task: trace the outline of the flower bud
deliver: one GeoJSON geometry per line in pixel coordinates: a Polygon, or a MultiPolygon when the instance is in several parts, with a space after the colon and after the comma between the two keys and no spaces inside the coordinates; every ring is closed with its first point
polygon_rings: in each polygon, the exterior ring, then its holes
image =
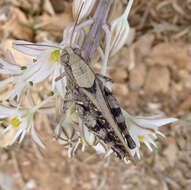
{"type": "Polygon", "coordinates": [[[73,16],[74,20],[77,20],[78,18],[78,23],[79,23],[84,19],[88,17],[92,10],[95,4],[96,0],[74,0],[73,3],[72,12],[73,10],[73,16]]]}
{"type": "Polygon", "coordinates": [[[82,30],[80,30],[76,31],[76,29],[73,33],[74,26],[71,25],[71,26],[66,27],[63,34],[63,39],[61,43],[61,45],[65,46],[63,47],[70,46],[72,45],[73,46],[81,47],[84,41],[85,35],[84,31],[82,30]]]}
{"type": "Polygon", "coordinates": [[[79,116],[77,114],[76,110],[75,105],[73,105],[69,107],[65,114],[64,120],[62,124],[62,128],[60,132],[60,135],[58,131],[60,126],[58,125],[55,131],[57,135],[59,135],[58,143],[61,144],[63,144],[69,147],[70,147],[72,142],[75,143],[75,141],[74,139],[78,138],[77,137],[75,129],[76,125],[78,125],[79,120],[79,116]]]}
{"type": "Polygon", "coordinates": [[[127,20],[130,10],[132,6],[133,0],[130,0],[128,5],[123,15],[116,19],[111,23],[111,32],[112,36],[110,50],[110,55],[114,55],[125,43],[129,32],[129,24],[127,20]]]}

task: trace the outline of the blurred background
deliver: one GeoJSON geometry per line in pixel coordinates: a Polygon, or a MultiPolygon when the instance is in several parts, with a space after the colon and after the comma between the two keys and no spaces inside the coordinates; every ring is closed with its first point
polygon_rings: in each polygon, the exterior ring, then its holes
{"type": "MultiPolygon", "coordinates": [[[[167,138],[160,138],[157,143],[161,147],[150,152],[144,145],[142,149],[143,155],[137,166],[126,165],[113,156],[103,160],[103,155],[97,155],[91,150],[84,153],[79,151],[76,157],[72,159],[67,159],[67,153],[62,146],[53,140],[53,132],[46,116],[37,116],[36,121],[41,138],[46,146],[46,150],[40,150],[36,144],[31,143],[31,139],[26,138],[22,145],[9,148],[3,148],[5,142],[3,138],[0,139],[0,181],[0,190],[22,190],[26,189],[43,190],[111,190],[153,190],[177,190],[182,189],[191,190],[191,0],[135,0],[128,19],[131,29],[126,45],[109,61],[108,75],[114,80],[113,91],[120,103],[128,112],[134,115],[150,115],[162,113],[169,117],[176,117],[180,119],[176,124],[160,128],[167,138]]],[[[62,39],[63,29],[72,22],[72,0],[0,0],[0,57],[6,58],[6,50],[10,48],[18,63],[22,65],[30,58],[11,49],[12,40],[19,39],[35,42],[50,41],[59,43],[62,39]]],[[[127,0],[118,0],[114,17],[119,16],[125,8],[128,2],[127,0]]],[[[5,95],[8,87],[0,89],[1,98],[5,95]]]]}

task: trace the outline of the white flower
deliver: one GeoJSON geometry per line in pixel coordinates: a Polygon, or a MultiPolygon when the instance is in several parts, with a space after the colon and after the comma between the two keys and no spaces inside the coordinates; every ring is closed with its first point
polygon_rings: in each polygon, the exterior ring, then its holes
{"type": "Polygon", "coordinates": [[[122,16],[121,16],[113,21],[111,24],[111,30],[112,36],[110,50],[110,55],[114,55],[125,43],[126,42],[129,31],[129,24],[127,19],[131,8],[133,3],[133,0],[130,0],[125,11],[122,16]]]}
{"type": "Polygon", "coordinates": [[[13,63],[9,63],[4,61],[0,59],[0,64],[4,65],[3,66],[1,70],[0,68],[0,73],[5,74],[11,74],[12,76],[2,81],[0,81],[0,86],[2,86],[10,83],[14,85],[14,87],[8,96],[7,99],[13,100],[16,96],[16,100],[19,101],[20,98],[24,91],[32,85],[41,82],[47,78],[52,74],[52,91],[54,91],[55,87],[59,95],[63,96],[64,94],[64,88],[65,80],[60,80],[56,82],[55,79],[63,73],[63,68],[60,64],[60,50],[54,46],[50,44],[46,44],[38,45],[28,42],[24,41],[16,41],[14,45],[15,49],[24,53],[35,57],[36,61],[27,64],[26,66],[22,67],[18,66],[15,62],[13,63]]]}
{"type": "Polygon", "coordinates": [[[59,123],[56,128],[55,131],[55,132],[58,137],[58,142],[68,148],[74,146],[78,138],[77,134],[76,133],[75,129],[79,124],[79,117],[76,111],[75,106],[74,104],[67,109],[65,115],[62,116],[59,123]]]}
{"type": "Polygon", "coordinates": [[[90,146],[94,149],[95,149],[97,153],[106,153],[106,148],[102,143],[98,142],[97,138],[96,137],[86,126],[82,125],[82,122],[77,112],[75,104],[72,104],[67,110],[65,114],[58,125],[55,130],[55,132],[58,137],[58,142],[68,148],[68,153],[69,157],[72,157],[76,150],[80,143],[81,145],[82,143],[82,151],[85,151],[86,146],[90,146]]]}
{"type": "Polygon", "coordinates": [[[63,39],[61,43],[60,44],[63,48],[66,47],[70,46],[74,47],[74,46],[79,48],[82,47],[85,37],[85,33],[84,30],[81,29],[81,26],[83,29],[83,25],[78,27],[77,25],[74,29],[74,26],[72,25],[69,26],[64,29],[63,35],[63,39]]]}
{"type": "Polygon", "coordinates": [[[4,61],[0,59],[0,63],[3,67],[0,69],[0,73],[5,74],[11,74],[12,76],[0,82],[0,86],[12,83],[15,86],[6,98],[12,100],[16,97],[17,102],[20,98],[24,91],[32,85],[39,83],[46,79],[51,75],[52,77],[52,91],[56,90],[60,96],[64,97],[65,91],[66,79],[56,81],[56,78],[63,74],[64,70],[60,63],[60,49],[54,45],[50,44],[39,44],[39,45],[24,41],[16,41],[13,46],[17,50],[22,52],[25,54],[35,57],[36,62],[28,63],[25,67],[21,67],[15,64],[17,63],[12,63],[14,60],[10,63],[4,61]]]}
{"type": "Polygon", "coordinates": [[[105,40],[105,44],[106,42],[104,53],[101,47],[98,48],[98,50],[102,59],[102,63],[101,74],[104,75],[106,74],[108,60],[109,56],[111,56],[115,54],[125,43],[129,32],[129,24],[127,20],[129,13],[133,3],[133,0],[129,0],[127,7],[122,16],[119,17],[113,21],[112,21],[111,25],[111,29],[106,25],[103,26],[103,30],[104,30],[106,35],[105,40]]]}
{"type": "MultiPolygon", "coordinates": [[[[11,123],[8,126],[3,132],[3,134],[4,134],[10,131],[11,129],[16,128],[17,128],[17,131],[14,137],[10,143],[10,145],[11,145],[17,141],[18,138],[20,140],[17,142],[21,143],[23,141],[24,137],[27,132],[30,132],[33,140],[39,145],[43,148],[45,147],[37,135],[34,126],[34,114],[39,111],[41,110],[39,109],[48,104],[47,103],[54,97],[50,97],[48,98],[39,104],[27,109],[17,108],[13,107],[9,107],[1,105],[0,106],[0,119],[4,119],[7,118],[12,117],[11,123]]],[[[49,112],[46,110],[44,111],[47,113],[53,113],[51,112],[53,111],[49,112]]]]}
{"type": "Polygon", "coordinates": [[[146,146],[147,146],[150,151],[152,151],[152,149],[151,145],[155,146],[153,147],[157,147],[157,146],[154,140],[157,139],[157,135],[163,136],[164,138],[164,134],[159,131],[159,128],[164,125],[175,122],[178,120],[175,118],[161,118],[161,116],[140,117],[134,117],[130,116],[127,112],[123,111],[123,113],[126,119],[126,123],[128,127],[130,135],[132,137],[136,144],[136,148],[132,150],[130,150],[133,157],[137,154],[138,159],[141,159],[140,152],[140,145],[142,141],[146,146]]]}
{"type": "Polygon", "coordinates": [[[41,82],[46,79],[51,75],[52,77],[52,91],[57,90],[58,94],[64,97],[65,91],[65,85],[66,81],[65,79],[56,81],[56,78],[63,74],[64,70],[60,63],[60,47],[52,44],[47,43],[41,44],[34,44],[29,42],[23,41],[16,41],[13,46],[16,50],[20,51],[25,54],[32,56],[34,56],[36,61],[27,68],[24,73],[21,77],[25,80],[30,81],[34,84],[41,82]]]}

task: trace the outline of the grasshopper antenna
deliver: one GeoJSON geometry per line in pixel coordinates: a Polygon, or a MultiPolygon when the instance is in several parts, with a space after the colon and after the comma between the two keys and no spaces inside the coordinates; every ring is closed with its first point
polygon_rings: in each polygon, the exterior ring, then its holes
{"type": "Polygon", "coordinates": [[[77,24],[79,20],[79,17],[81,13],[82,9],[84,5],[84,0],[80,8],[80,10],[75,22],[74,27],[72,31],[71,37],[70,40],[70,44],[71,46],[72,42],[73,37],[77,24]]]}
{"type": "MultiPolygon", "coordinates": [[[[73,28],[70,40],[70,45],[71,47],[73,37],[77,24],[79,20],[79,17],[81,13],[82,9],[84,5],[84,0],[80,8],[79,14],[77,16],[74,26],[74,28],[73,28]]],[[[60,76],[59,76],[54,80],[57,81],[58,81],[62,79],[65,75],[65,73],[61,73],[60,76]]],[[[63,49],[61,48],[57,47],[61,50],[63,49]]]]}

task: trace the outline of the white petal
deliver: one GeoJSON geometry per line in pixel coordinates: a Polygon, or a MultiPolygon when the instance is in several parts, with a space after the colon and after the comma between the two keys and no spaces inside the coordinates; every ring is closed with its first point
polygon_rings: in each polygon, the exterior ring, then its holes
{"type": "Polygon", "coordinates": [[[118,36],[112,41],[111,48],[111,56],[115,54],[125,43],[127,39],[130,27],[129,26],[128,22],[126,23],[123,22],[121,23],[122,27],[120,29],[118,36]]]}
{"type": "Polygon", "coordinates": [[[136,153],[135,149],[131,150],[130,148],[130,153],[133,158],[135,154],[136,153]]]}
{"type": "Polygon", "coordinates": [[[125,13],[124,11],[123,15],[116,19],[111,23],[111,30],[114,35],[115,36],[113,41],[111,45],[111,55],[115,54],[124,44],[127,38],[129,32],[129,28],[130,28],[127,20],[129,13],[133,3],[133,0],[130,0],[127,7],[126,8],[125,13]],[[114,32],[115,30],[115,34],[114,32]]]}
{"type": "Polygon", "coordinates": [[[36,108],[39,109],[44,106],[49,106],[49,105],[53,106],[54,104],[55,96],[49,96],[49,97],[43,100],[40,104],[36,105],[36,108]]]}
{"type": "Polygon", "coordinates": [[[12,130],[10,129],[14,126],[10,125],[8,126],[4,129],[3,130],[1,133],[1,134],[5,134],[6,133],[10,130],[12,130]]]}
{"type": "Polygon", "coordinates": [[[84,126],[83,128],[84,138],[87,143],[92,146],[95,142],[95,135],[94,134],[90,132],[88,128],[84,126]]]}
{"type": "Polygon", "coordinates": [[[19,137],[19,145],[23,140],[27,131],[28,126],[29,128],[27,121],[26,120],[22,120],[22,121],[18,128],[19,128],[17,132],[18,134],[15,135],[18,137],[19,137]]]}
{"type": "Polygon", "coordinates": [[[56,114],[56,112],[55,108],[45,108],[38,110],[38,112],[50,115],[52,115],[56,114]]]}
{"type": "Polygon", "coordinates": [[[3,70],[9,71],[9,73],[16,74],[22,73],[21,72],[20,66],[9,63],[1,59],[0,60],[0,66],[2,63],[3,67],[3,70]]]}
{"type": "Polygon", "coordinates": [[[156,131],[157,134],[163,137],[165,137],[165,135],[159,131],[156,131]]]}
{"type": "Polygon", "coordinates": [[[137,116],[134,118],[139,119],[144,119],[151,120],[164,118],[164,114],[163,113],[159,113],[159,114],[148,116],[137,116]]]}
{"type": "Polygon", "coordinates": [[[73,148],[72,155],[73,156],[77,149],[80,144],[81,144],[81,140],[79,138],[78,141],[73,148]]]}
{"type": "Polygon", "coordinates": [[[82,145],[82,149],[81,147],[82,152],[85,152],[86,144],[84,142],[82,145]]]}
{"type": "Polygon", "coordinates": [[[135,153],[137,156],[139,161],[141,159],[140,152],[139,148],[141,147],[136,147],[135,149],[131,150],[130,151],[130,152],[133,158],[134,156],[135,158],[135,153]]]}
{"type": "Polygon", "coordinates": [[[42,66],[42,64],[38,62],[36,62],[34,63],[29,65],[26,70],[25,70],[23,74],[20,78],[23,78],[21,79],[25,81],[30,80],[28,79],[34,75],[34,73],[35,73],[39,71],[42,66]]]}
{"type": "Polygon", "coordinates": [[[156,143],[154,142],[152,138],[148,135],[145,135],[145,139],[155,147],[157,147],[156,143]]]}
{"type": "Polygon", "coordinates": [[[73,148],[71,146],[68,150],[68,158],[71,158],[72,156],[73,148]]]}
{"type": "Polygon", "coordinates": [[[18,131],[17,131],[15,136],[10,143],[10,145],[14,144],[16,140],[17,140],[23,131],[19,128],[18,127],[18,131]]]}
{"type": "Polygon", "coordinates": [[[32,138],[35,142],[43,148],[45,148],[44,144],[43,144],[37,135],[35,131],[34,126],[31,127],[31,132],[32,138]]]}
{"type": "Polygon", "coordinates": [[[27,85],[26,87],[25,83],[22,84],[22,83],[19,84],[17,83],[10,93],[9,92],[8,96],[5,98],[8,99],[11,101],[16,97],[16,98],[17,103],[20,99],[20,98],[26,89],[27,85]]]}
{"type": "Polygon", "coordinates": [[[56,126],[55,131],[55,133],[58,137],[60,135],[61,131],[61,124],[60,123],[56,126]]]}
{"type": "MultiPolygon", "coordinates": [[[[136,144],[136,147],[140,147],[140,142],[138,138],[138,135],[133,133],[131,134],[130,134],[136,144]]],[[[130,132],[130,131],[129,130],[129,132],[130,132]]]]}
{"type": "Polygon", "coordinates": [[[11,77],[9,78],[8,78],[2,81],[0,81],[0,87],[2,87],[10,82],[13,82],[13,79],[15,78],[11,77]]]}
{"type": "Polygon", "coordinates": [[[43,66],[42,64],[34,63],[34,64],[29,66],[27,69],[15,82],[20,83],[25,82],[27,85],[29,81],[32,81],[33,83],[34,84],[42,81],[50,75],[54,68],[50,65],[43,66]]]}
{"type": "Polygon", "coordinates": [[[154,133],[150,134],[152,135],[153,139],[157,139],[157,135],[154,133]]]}
{"type": "Polygon", "coordinates": [[[0,72],[0,74],[4,75],[11,74],[11,72],[10,71],[1,69],[0,72]]]}
{"type": "Polygon", "coordinates": [[[41,67],[39,71],[35,73],[34,74],[34,75],[28,80],[33,81],[34,85],[36,83],[38,83],[44,80],[52,73],[53,73],[54,69],[55,69],[55,65],[53,65],[47,64],[46,66],[42,67],[41,67]]]}
{"type": "Polygon", "coordinates": [[[24,138],[27,131],[24,129],[23,131],[22,129],[21,137],[20,135],[19,142],[17,143],[21,144],[24,138]]]}
{"type": "Polygon", "coordinates": [[[136,122],[140,125],[144,127],[150,128],[159,127],[167,124],[172,123],[178,120],[175,118],[167,118],[165,119],[152,120],[142,119],[136,119],[136,122]]]}
{"type": "Polygon", "coordinates": [[[43,52],[41,51],[47,50],[45,49],[49,48],[49,45],[47,44],[36,44],[26,41],[18,40],[13,43],[13,48],[27,55],[33,56],[37,56],[43,52]]]}
{"type": "Polygon", "coordinates": [[[0,118],[5,118],[17,115],[18,113],[16,108],[12,108],[0,105],[0,118]]]}
{"type": "Polygon", "coordinates": [[[11,64],[15,66],[20,66],[18,65],[17,65],[15,60],[10,50],[7,50],[7,55],[9,59],[11,64]]]}
{"type": "Polygon", "coordinates": [[[142,136],[150,134],[154,134],[153,133],[151,130],[145,129],[139,126],[133,125],[135,126],[131,126],[129,131],[131,135],[134,140],[135,141],[139,141],[138,136],[142,136]]]}
{"type": "Polygon", "coordinates": [[[144,143],[148,148],[152,153],[152,148],[148,142],[146,141],[144,141],[144,143]]]}
{"type": "Polygon", "coordinates": [[[136,154],[138,158],[138,160],[141,160],[141,157],[139,149],[136,149],[136,154]]]}
{"type": "Polygon", "coordinates": [[[92,147],[96,150],[97,153],[105,153],[105,148],[99,143],[95,146],[92,147]]]}
{"type": "Polygon", "coordinates": [[[55,82],[55,85],[56,91],[58,94],[59,95],[64,98],[66,93],[66,81],[67,83],[66,78],[65,76],[64,78],[60,80],[55,82]]]}
{"type": "Polygon", "coordinates": [[[80,22],[89,15],[96,2],[95,0],[91,1],[93,0],[74,0],[73,2],[72,11],[74,19],[75,20],[76,20],[78,16],[78,21],[80,22]],[[82,11],[81,8],[81,6],[82,7],[82,11]],[[83,5],[83,8],[82,6],[83,5]]]}
{"type": "MultiPolygon", "coordinates": [[[[57,83],[58,83],[62,85],[61,82],[62,81],[64,81],[62,79],[58,81],[56,81],[57,76],[58,78],[63,72],[64,74],[64,71],[63,66],[62,68],[60,64],[57,64],[57,65],[54,70],[54,72],[52,78],[52,91],[54,91],[56,84],[57,83]]],[[[60,86],[58,84],[56,85],[60,86]]]]}

